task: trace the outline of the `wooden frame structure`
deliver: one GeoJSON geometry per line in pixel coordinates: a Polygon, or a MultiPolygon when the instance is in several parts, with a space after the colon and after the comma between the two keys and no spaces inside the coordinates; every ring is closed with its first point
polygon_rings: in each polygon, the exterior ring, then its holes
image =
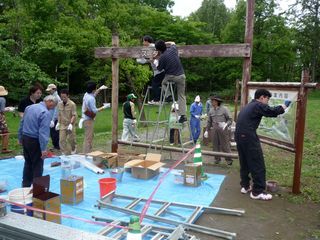
{"type": "MultiPolygon", "coordinates": [[[[280,83],[279,84],[251,82],[252,54],[253,40],[254,18],[254,12],[255,0],[247,0],[246,16],[245,39],[243,44],[231,44],[209,45],[196,45],[178,46],[179,56],[183,58],[198,57],[243,57],[242,87],[241,88],[241,108],[248,102],[248,90],[249,86],[270,87],[275,88],[279,87],[294,88],[300,88],[296,123],[296,133],[294,147],[283,147],[275,142],[263,140],[264,142],[283,149],[295,152],[295,163],[292,193],[300,193],[300,183],[301,169],[303,150],[303,141],[305,121],[307,94],[307,88],[315,88],[315,85],[308,83],[309,75],[304,70],[301,83],[280,83]]],[[[135,47],[123,48],[119,47],[119,37],[116,35],[112,35],[112,47],[101,47],[95,49],[95,58],[112,58],[112,144],[111,152],[117,152],[118,146],[118,117],[119,75],[119,58],[149,58],[154,54],[154,49],[143,47],[135,47]]]]}

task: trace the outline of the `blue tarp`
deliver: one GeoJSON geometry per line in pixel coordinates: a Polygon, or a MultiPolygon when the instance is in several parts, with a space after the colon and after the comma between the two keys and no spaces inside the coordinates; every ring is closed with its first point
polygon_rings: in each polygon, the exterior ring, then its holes
{"type": "MultiPolygon", "coordinates": [[[[173,174],[169,174],[158,190],[154,198],[155,199],[172,202],[177,202],[198,205],[209,206],[217,194],[224,179],[224,175],[211,174],[207,174],[209,178],[198,187],[189,187],[175,183],[173,174]]],[[[101,174],[97,174],[83,167],[72,170],[72,174],[84,177],[84,201],[76,205],[71,205],[61,204],[61,209],[62,213],[88,219],[90,220],[92,216],[104,217],[113,219],[118,218],[128,221],[128,215],[104,208],[100,210],[94,206],[99,198],[99,185],[98,180],[101,178],[110,177],[108,172],[101,174]]],[[[116,193],[126,195],[143,198],[148,198],[158,182],[159,176],[149,180],[138,179],[131,177],[130,173],[125,172],[121,183],[117,183],[116,193]]],[[[16,188],[20,188],[24,161],[14,159],[0,160],[0,180],[6,180],[8,184],[6,189],[9,191],[16,188]]],[[[44,175],[49,174],[51,179],[50,188],[50,192],[60,193],[60,187],[61,167],[50,167],[51,162],[60,161],[60,158],[49,158],[45,160],[44,169],[44,175]]],[[[67,219],[62,219],[62,224],[82,230],[90,232],[98,232],[102,227],[98,225],[89,224],[79,221],[67,219]]],[[[192,210],[178,209],[169,209],[185,217],[191,216],[192,210]]],[[[126,206],[129,202],[126,200],[113,200],[113,204],[120,206],[126,206]]],[[[152,215],[160,206],[156,204],[151,204],[147,213],[152,215]]],[[[134,209],[140,212],[143,207],[142,203],[141,205],[134,209]]],[[[181,222],[183,219],[176,218],[181,222]]],[[[4,196],[7,192],[0,194],[4,196]]],[[[170,218],[174,218],[172,215],[170,218]]]]}

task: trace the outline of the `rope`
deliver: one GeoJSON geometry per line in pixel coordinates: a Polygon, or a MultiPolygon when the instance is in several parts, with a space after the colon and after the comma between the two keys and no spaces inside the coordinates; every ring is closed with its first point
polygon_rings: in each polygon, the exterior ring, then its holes
{"type": "Polygon", "coordinates": [[[158,183],[148,199],[145,204],[140,215],[140,223],[142,222],[150,205],[155,194],[164,180],[170,172],[182,162],[186,160],[189,156],[194,151],[196,147],[195,146],[189,150],[181,159],[176,161],[160,178],[158,183]]]}

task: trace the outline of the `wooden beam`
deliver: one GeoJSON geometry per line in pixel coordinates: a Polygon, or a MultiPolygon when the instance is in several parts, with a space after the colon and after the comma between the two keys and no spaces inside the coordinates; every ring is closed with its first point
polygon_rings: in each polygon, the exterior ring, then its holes
{"type": "MultiPolygon", "coordinates": [[[[113,152],[117,152],[118,146],[118,105],[119,85],[119,60],[116,58],[112,58],[112,142],[111,151],[113,152]]],[[[117,47],[119,46],[119,39],[118,35],[113,35],[112,38],[112,46],[117,47]]]]}
{"type": "MultiPolygon", "coordinates": [[[[252,58],[252,50],[250,54],[250,55],[245,58],[243,62],[242,82],[241,97],[241,109],[247,104],[248,98],[248,89],[247,84],[251,79],[252,58]]],[[[253,38],[254,18],[254,14],[255,0],[247,0],[246,17],[245,39],[245,43],[249,44],[249,48],[252,49],[253,47],[253,38]]]]}
{"type": "MultiPolygon", "coordinates": [[[[183,58],[200,57],[247,57],[251,56],[251,50],[249,44],[221,44],[217,45],[196,45],[178,46],[179,56],[183,58]]],[[[145,47],[130,47],[126,48],[114,47],[100,47],[95,49],[95,57],[98,58],[151,58],[156,52],[155,48],[145,47]]]]}

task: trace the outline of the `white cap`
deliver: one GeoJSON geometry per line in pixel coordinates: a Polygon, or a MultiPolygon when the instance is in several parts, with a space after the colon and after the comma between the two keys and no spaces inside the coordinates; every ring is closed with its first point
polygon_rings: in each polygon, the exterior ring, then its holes
{"type": "Polygon", "coordinates": [[[54,89],[55,91],[57,88],[55,84],[49,84],[46,90],[46,91],[50,91],[54,89]]]}
{"type": "Polygon", "coordinates": [[[171,107],[171,111],[175,109],[175,110],[179,110],[179,106],[177,102],[174,102],[171,107]]]}
{"type": "Polygon", "coordinates": [[[198,95],[196,96],[194,101],[196,102],[200,102],[200,96],[198,95]]]}

